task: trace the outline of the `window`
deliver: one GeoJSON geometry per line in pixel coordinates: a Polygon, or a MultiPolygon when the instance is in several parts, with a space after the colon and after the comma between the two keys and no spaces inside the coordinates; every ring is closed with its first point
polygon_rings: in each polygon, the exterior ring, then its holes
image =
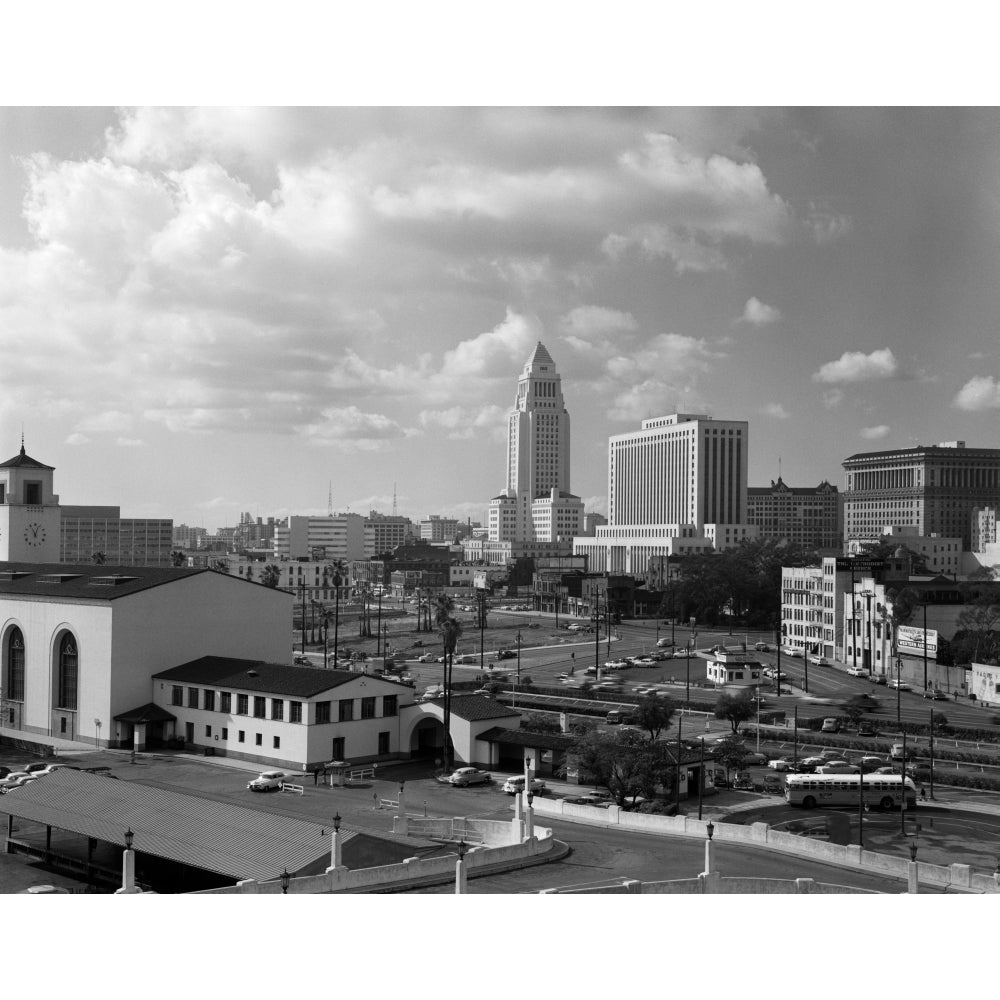
{"type": "Polygon", "coordinates": [[[231,702],[232,696],[230,692],[220,692],[220,704],[219,708],[220,712],[228,714],[231,712],[231,702]]]}
{"type": "Polygon", "coordinates": [[[245,694],[237,694],[237,710],[236,714],[241,715],[248,715],[249,696],[245,694]]]}
{"type": "Polygon", "coordinates": [[[8,663],[7,676],[7,682],[4,688],[7,699],[15,701],[24,701],[25,660],[23,636],[20,630],[15,627],[11,631],[8,641],[7,658],[8,663]]]}
{"type": "Polygon", "coordinates": [[[255,733],[255,746],[262,746],[262,733],[255,733]]]}
{"type": "Polygon", "coordinates": [[[245,731],[241,730],[238,733],[238,743],[245,743],[245,731]]]}
{"type": "Polygon", "coordinates": [[[259,696],[255,696],[254,699],[253,714],[255,718],[265,718],[266,698],[259,696]]]}
{"type": "Polygon", "coordinates": [[[205,736],[207,737],[211,737],[212,733],[212,729],[211,725],[206,725],[205,728],[205,736]]]}
{"type": "Polygon", "coordinates": [[[390,753],[390,732],[387,731],[378,733],[378,755],[386,755],[390,753]]]}
{"type": "Polygon", "coordinates": [[[272,709],[271,716],[272,720],[283,720],[284,716],[284,701],[281,699],[272,699],[272,709]]]}
{"type": "Polygon", "coordinates": [[[228,729],[225,727],[223,727],[221,733],[221,737],[224,741],[228,740],[228,729]]]}
{"type": "Polygon", "coordinates": [[[172,686],[172,695],[171,704],[175,706],[183,706],[183,688],[180,686],[172,686]]]}
{"type": "Polygon", "coordinates": [[[59,648],[58,675],[58,702],[56,707],[75,711],[77,707],[78,655],[74,637],[68,633],[62,637],[59,648]]]}
{"type": "Polygon", "coordinates": [[[301,723],[302,719],[302,703],[298,701],[290,701],[290,722],[295,723],[301,723]]]}
{"type": "Polygon", "coordinates": [[[203,690],[203,706],[204,710],[211,711],[215,711],[215,691],[210,689],[203,690]]]}
{"type": "Polygon", "coordinates": [[[331,759],[336,761],[343,760],[346,755],[345,737],[337,737],[332,739],[331,746],[331,759]]]}
{"type": "Polygon", "coordinates": [[[199,706],[199,689],[191,687],[187,688],[187,704],[189,708],[197,709],[199,706]]]}
{"type": "Polygon", "coordinates": [[[375,717],[376,699],[375,697],[366,697],[361,699],[361,719],[371,719],[375,717]]]}
{"type": "Polygon", "coordinates": [[[339,701],[339,722],[352,721],[353,719],[353,700],[347,699],[339,701]]]}
{"type": "Polygon", "coordinates": [[[280,736],[273,736],[273,749],[280,749],[280,736]]]}
{"type": "Polygon", "coordinates": [[[316,724],[329,723],[331,718],[331,701],[316,702],[316,724]]]}

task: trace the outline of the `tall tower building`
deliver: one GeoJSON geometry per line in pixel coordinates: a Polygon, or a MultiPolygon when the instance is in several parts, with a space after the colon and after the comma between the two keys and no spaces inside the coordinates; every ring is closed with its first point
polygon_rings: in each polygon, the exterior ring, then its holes
{"type": "Polygon", "coordinates": [[[570,490],[570,418],[564,402],[560,376],[548,350],[539,342],[524,367],[518,381],[514,405],[508,417],[506,479],[505,490],[491,500],[488,521],[490,542],[566,542],[583,529],[583,503],[570,490]]]}

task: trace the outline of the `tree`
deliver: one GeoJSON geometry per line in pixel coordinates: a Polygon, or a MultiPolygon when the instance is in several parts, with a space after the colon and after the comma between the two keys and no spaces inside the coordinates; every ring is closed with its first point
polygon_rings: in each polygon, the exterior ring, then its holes
{"type": "Polygon", "coordinates": [[[713,752],[713,757],[724,765],[728,781],[730,771],[734,769],[739,771],[746,756],[747,749],[741,738],[735,732],[725,737],[723,742],[717,745],[713,752]]]}
{"type": "Polygon", "coordinates": [[[627,797],[631,797],[633,806],[638,795],[653,798],[657,786],[670,782],[674,763],[666,744],[649,741],[641,734],[633,730],[617,730],[613,733],[596,729],[591,729],[578,735],[568,751],[568,755],[576,760],[579,767],[593,776],[596,784],[606,786],[619,806],[625,806],[627,797]]]}
{"type": "Polygon", "coordinates": [[[956,629],[951,645],[956,662],[973,662],[984,663],[995,662],[1000,654],[1000,631],[996,630],[1000,622],[1000,600],[992,587],[988,592],[983,593],[960,612],[955,621],[956,629]]]}
{"type": "Polygon", "coordinates": [[[454,617],[454,600],[443,592],[436,598],[435,621],[442,639],[444,659],[443,667],[444,695],[444,749],[443,756],[444,768],[448,771],[451,749],[450,727],[451,707],[451,682],[455,649],[462,632],[462,624],[454,617]]]}
{"type": "Polygon", "coordinates": [[[714,711],[715,718],[728,720],[734,735],[738,733],[740,725],[756,715],[756,704],[751,695],[750,691],[746,690],[738,695],[733,695],[726,693],[721,694],[716,704],[714,711]]]}
{"type": "Polygon", "coordinates": [[[228,559],[223,558],[219,558],[212,561],[210,568],[214,571],[226,574],[229,574],[229,563],[228,559]]]}
{"type": "Polygon", "coordinates": [[[105,565],[107,561],[107,558],[104,552],[100,551],[92,553],[92,558],[93,562],[97,565],[105,565]]]}
{"type": "Polygon", "coordinates": [[[273,589],[277,588],[280,581],[280,568],[273,564],[267,564],[262,569],[260,575],[260,583],[266,587],[273,589]]]}
{"type": "Polygon", "coordinates": [[[178,568],[185,566],[187,562],[187,557],[186,553],[180,550],[174,550],[170,552],[171,565],[178,568]]]}
{"type": "Polygon", "coordinates": [[[644,695],[631,713],[632,718],[637,726],[649,734],[650,741],[657,741],[662,731],[669,727],[676,710],[674,703],[671,699],[658,697],[654,695],[644,695]]]}

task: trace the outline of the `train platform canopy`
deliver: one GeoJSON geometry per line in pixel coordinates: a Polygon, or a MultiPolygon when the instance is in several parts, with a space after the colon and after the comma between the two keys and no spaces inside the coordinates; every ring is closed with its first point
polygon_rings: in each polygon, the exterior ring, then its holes
{"type": "MultiPolygon", "coordinates": [[[[125,830],[134,832],[134,850],[230,877],[235,881],[245,879],[273,879],[284,870],[296,872],[329,855],[331,830],[319,824],[116,779],[108,776],[63,768],[0,796],[0,813],[125,847],[125,830]]],[[[341,830],[342,844],[358,834],[354,831],[341,830]]]]}

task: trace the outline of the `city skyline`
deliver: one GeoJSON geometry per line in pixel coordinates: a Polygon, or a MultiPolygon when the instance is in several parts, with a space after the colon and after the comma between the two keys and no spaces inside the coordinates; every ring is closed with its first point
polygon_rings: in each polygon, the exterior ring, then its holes
{"type": "Polygon", "coordinates": [[[853,454],[961,439],[973,447],[994,447],[1000,396],[1000,351],[996,337],[1000,113],[992,109],[585,109],[194,109],[0,108],[0,317],[6,389],[0,409],[0,459],[17,454],[23,426],[28,454],[54,467],[67,504],[115,504],[126,517],[163,517],[216,530],[248,511],[265,518],[325,513],[331,483],[335,511],[393,510],[417,520],[434,513],[485,523],[489,499],[500,490],[512,382],[538,340],[553,354],[573,420],[572,487],[590,511],[607,512],[607,441],[645,419],[679,411],[750,422],[749,484],[844,485],[843,460],[853,454]]]}

